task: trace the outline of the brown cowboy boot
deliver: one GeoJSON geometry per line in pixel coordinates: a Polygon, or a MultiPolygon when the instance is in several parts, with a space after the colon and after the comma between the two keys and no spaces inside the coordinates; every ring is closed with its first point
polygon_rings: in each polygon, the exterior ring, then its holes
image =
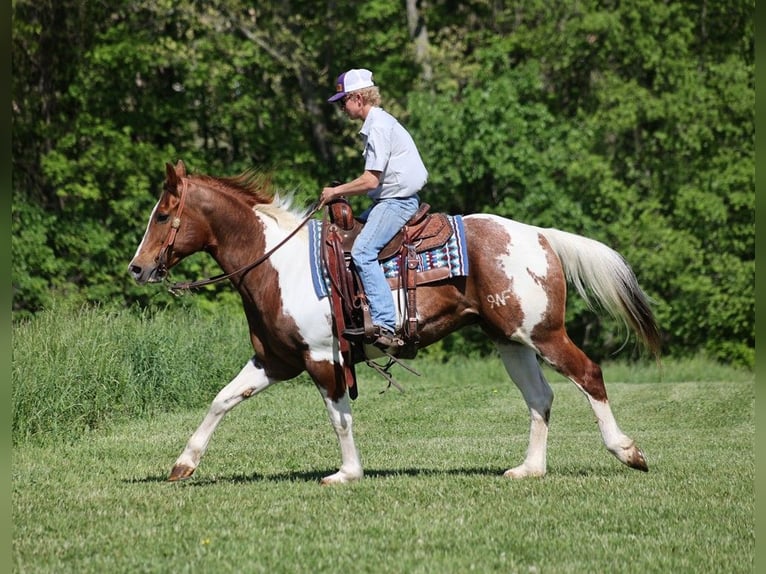
{"type": "Polygon", "coordinates": [[[343,331],[343,337],[351,341],[364,342],[368,344],[372,344],[385,351],[391,351],[403,346],[405,343],[397,334],[387,328],[374,325],[372,336],[366,336],[364,327],[352,328],[348,328],[343,331]]]}
{"type": "Polygon", "coordinates": [[[376,339],[371,343],[383,351],[392,352],[405,345],[405,342],[396,333],[384,327],[375,326],[376,339]]]}

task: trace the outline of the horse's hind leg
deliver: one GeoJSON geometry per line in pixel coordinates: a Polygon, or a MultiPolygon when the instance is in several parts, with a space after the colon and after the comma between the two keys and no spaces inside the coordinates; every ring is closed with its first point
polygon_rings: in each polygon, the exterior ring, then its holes
{"type": "Polygon", "coordinates": [[[497,347],[506,370],[521,392],[529,409],[530,417],[530,427],[529,442],[525,460],[521,465],[507,470],[503,475],[510,478],[541,477],[546,474],[546,459],[549,418],[553,399],[553,393],[538,364],[535,351],[528,347],[515,343],[498,343],[497,347]]]}
{"type": "Polygon", "coordinates": [[[648,467],[643,454],[632,439],[621,431],[611,410],[604,384],[601,368],[587,357],[569,338],[563,331],[552,334],[543,341],[536,341],[540,355],[554,368],[573,382],[586,396],[596,417],[603,441],[607,449],[621,462],[632,468],[648,472],[648,467]]]}
{"type": "Polygon", "coordinates": [[[203,421],[188,441],[184,450],[175,463],[168,480],[175,481],[190,477],[197,467],[214,431],[225,415],[240,402],[264,390],[277,381],[268,377],[254,357],[246,364],[238,375],[225,387],[219,392],[213,401],[203,421]]]}

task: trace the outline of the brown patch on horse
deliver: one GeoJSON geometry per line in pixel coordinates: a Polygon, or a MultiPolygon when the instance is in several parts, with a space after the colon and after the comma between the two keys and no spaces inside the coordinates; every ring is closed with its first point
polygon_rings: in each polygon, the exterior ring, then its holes
{"type": "Polygon", "coordinates": [[[314,361],[311,356],[309,345],[300,335],[300,330],[294,318],[285,311],[283,304],[283,295],[278,272],[270,260],[266,260],[255,271],[247,273],[242,278],[235,281],[243,296],[243,306],[250,330],[251,342],[257,357],[269,377],[281,380],[288,380],[296,377],[305,370],[311,374],[318,386],[322,387],[333,400],[339,400],[344,394],[346,389],[342,382],[337,383],[333,363],[325,361],[314,361]]]}
{"type": "Polygon", "coordinates": [[[548,263],[548,273],[545,278],[533,275],[548,295],[548,302],[544,317],[535,327],[532,332],[532,339],[551,365],[578,384],[595,400],[606,401],[607,396],[600,367],[586,356],[571,340],[567,334],[565,325],[566,303],[566,282],[563,269],[559,260],[545,237],[539,233],[538,240],[545,253],[548,263]],[[560,289],[556,290],[551,287],[556,284],[564,286],[560,289]]]}
{"type": "Polygon", "coordinates": [[[298,328],[293,318],[286,314],[283,308],[277,273],[267,261],[262,265],[270,268],[256,280],[244,278],[242,288],[253,300],[244,300],[244,308],[250,330],[251,340],[256,356],[263,366],[267,376],[281,380],[286,380],[295,377],[304,370],[303,354],[309,349],[307,343],[297,336],[298,328]],[[259,302],[261,306],[256,306],[255,301],[259,302]]]}
{"type": "Polygon", "coordinates": [[[547,295],[547,306],[542,319],[532,331],[533,340],[536,340],[541,331],[553,329],[563,331],[565,327],[566,301],[567,293],[565,275],[560,262],[545,236],[540,233],[538,237],[538,241],[546,256],[547,264],[547,274],[543,277],[535,274],[528,270],[529,274],[537,284],[543,288],[547,295]],[[561,289],[556,289],[555,285],[562,285],[561,289]]]}
{"type": "Polygon", "coordinates": [[[344,378],[337,370],[337,366],[329,361],[314,361],[309,357],[307,352],[305,359],[306,370],[311,376],[317,387],[324,389],[328,397],[335,401],[341,400],[346,391],[346,387],[344,378]]]}

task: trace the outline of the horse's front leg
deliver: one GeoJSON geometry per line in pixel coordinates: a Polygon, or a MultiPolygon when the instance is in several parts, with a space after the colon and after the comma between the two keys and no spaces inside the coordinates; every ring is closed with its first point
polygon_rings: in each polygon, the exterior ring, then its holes
{"type": "Polygon", "coordinates": [[[329,397],[324,389],[319,387],[324,400],[330,420],[339,442],[341,453],[341,466],[338,472],[323,478],[321,482],[323,485],[348,483],[359,480],[364,476],[359,455],[355,445],[352,429],[352,418],[348,390],[337,402],[329,397]]]}
{"type": "Polygon", "coordinates": [[[217,394],[201,424],[189,439],[184,450],[177,460],[167,480],[174,481],[189,478],[196,469],[213,433],[225,415],[240,402],[264,390],[277,381],[268,377],[254,356],[233,380],[217,394]]]}

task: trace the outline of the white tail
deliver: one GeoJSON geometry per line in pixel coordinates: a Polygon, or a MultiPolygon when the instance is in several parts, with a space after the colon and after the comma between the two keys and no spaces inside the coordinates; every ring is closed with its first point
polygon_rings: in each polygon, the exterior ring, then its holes
{"type": "Polygon", "coordinates": [[[567,279],[590,306],[594,307],[594,302],[601,306],[612,316],[622,320],[636,332],[647,347],[655,356],[659,355],[661,342],[659,330],[650,307],[651,301],[641,288],[635,275],[630,266],[620,254],[601,242],[578,235],[551,228],[541,230],[561,262],[567,279]]]}

